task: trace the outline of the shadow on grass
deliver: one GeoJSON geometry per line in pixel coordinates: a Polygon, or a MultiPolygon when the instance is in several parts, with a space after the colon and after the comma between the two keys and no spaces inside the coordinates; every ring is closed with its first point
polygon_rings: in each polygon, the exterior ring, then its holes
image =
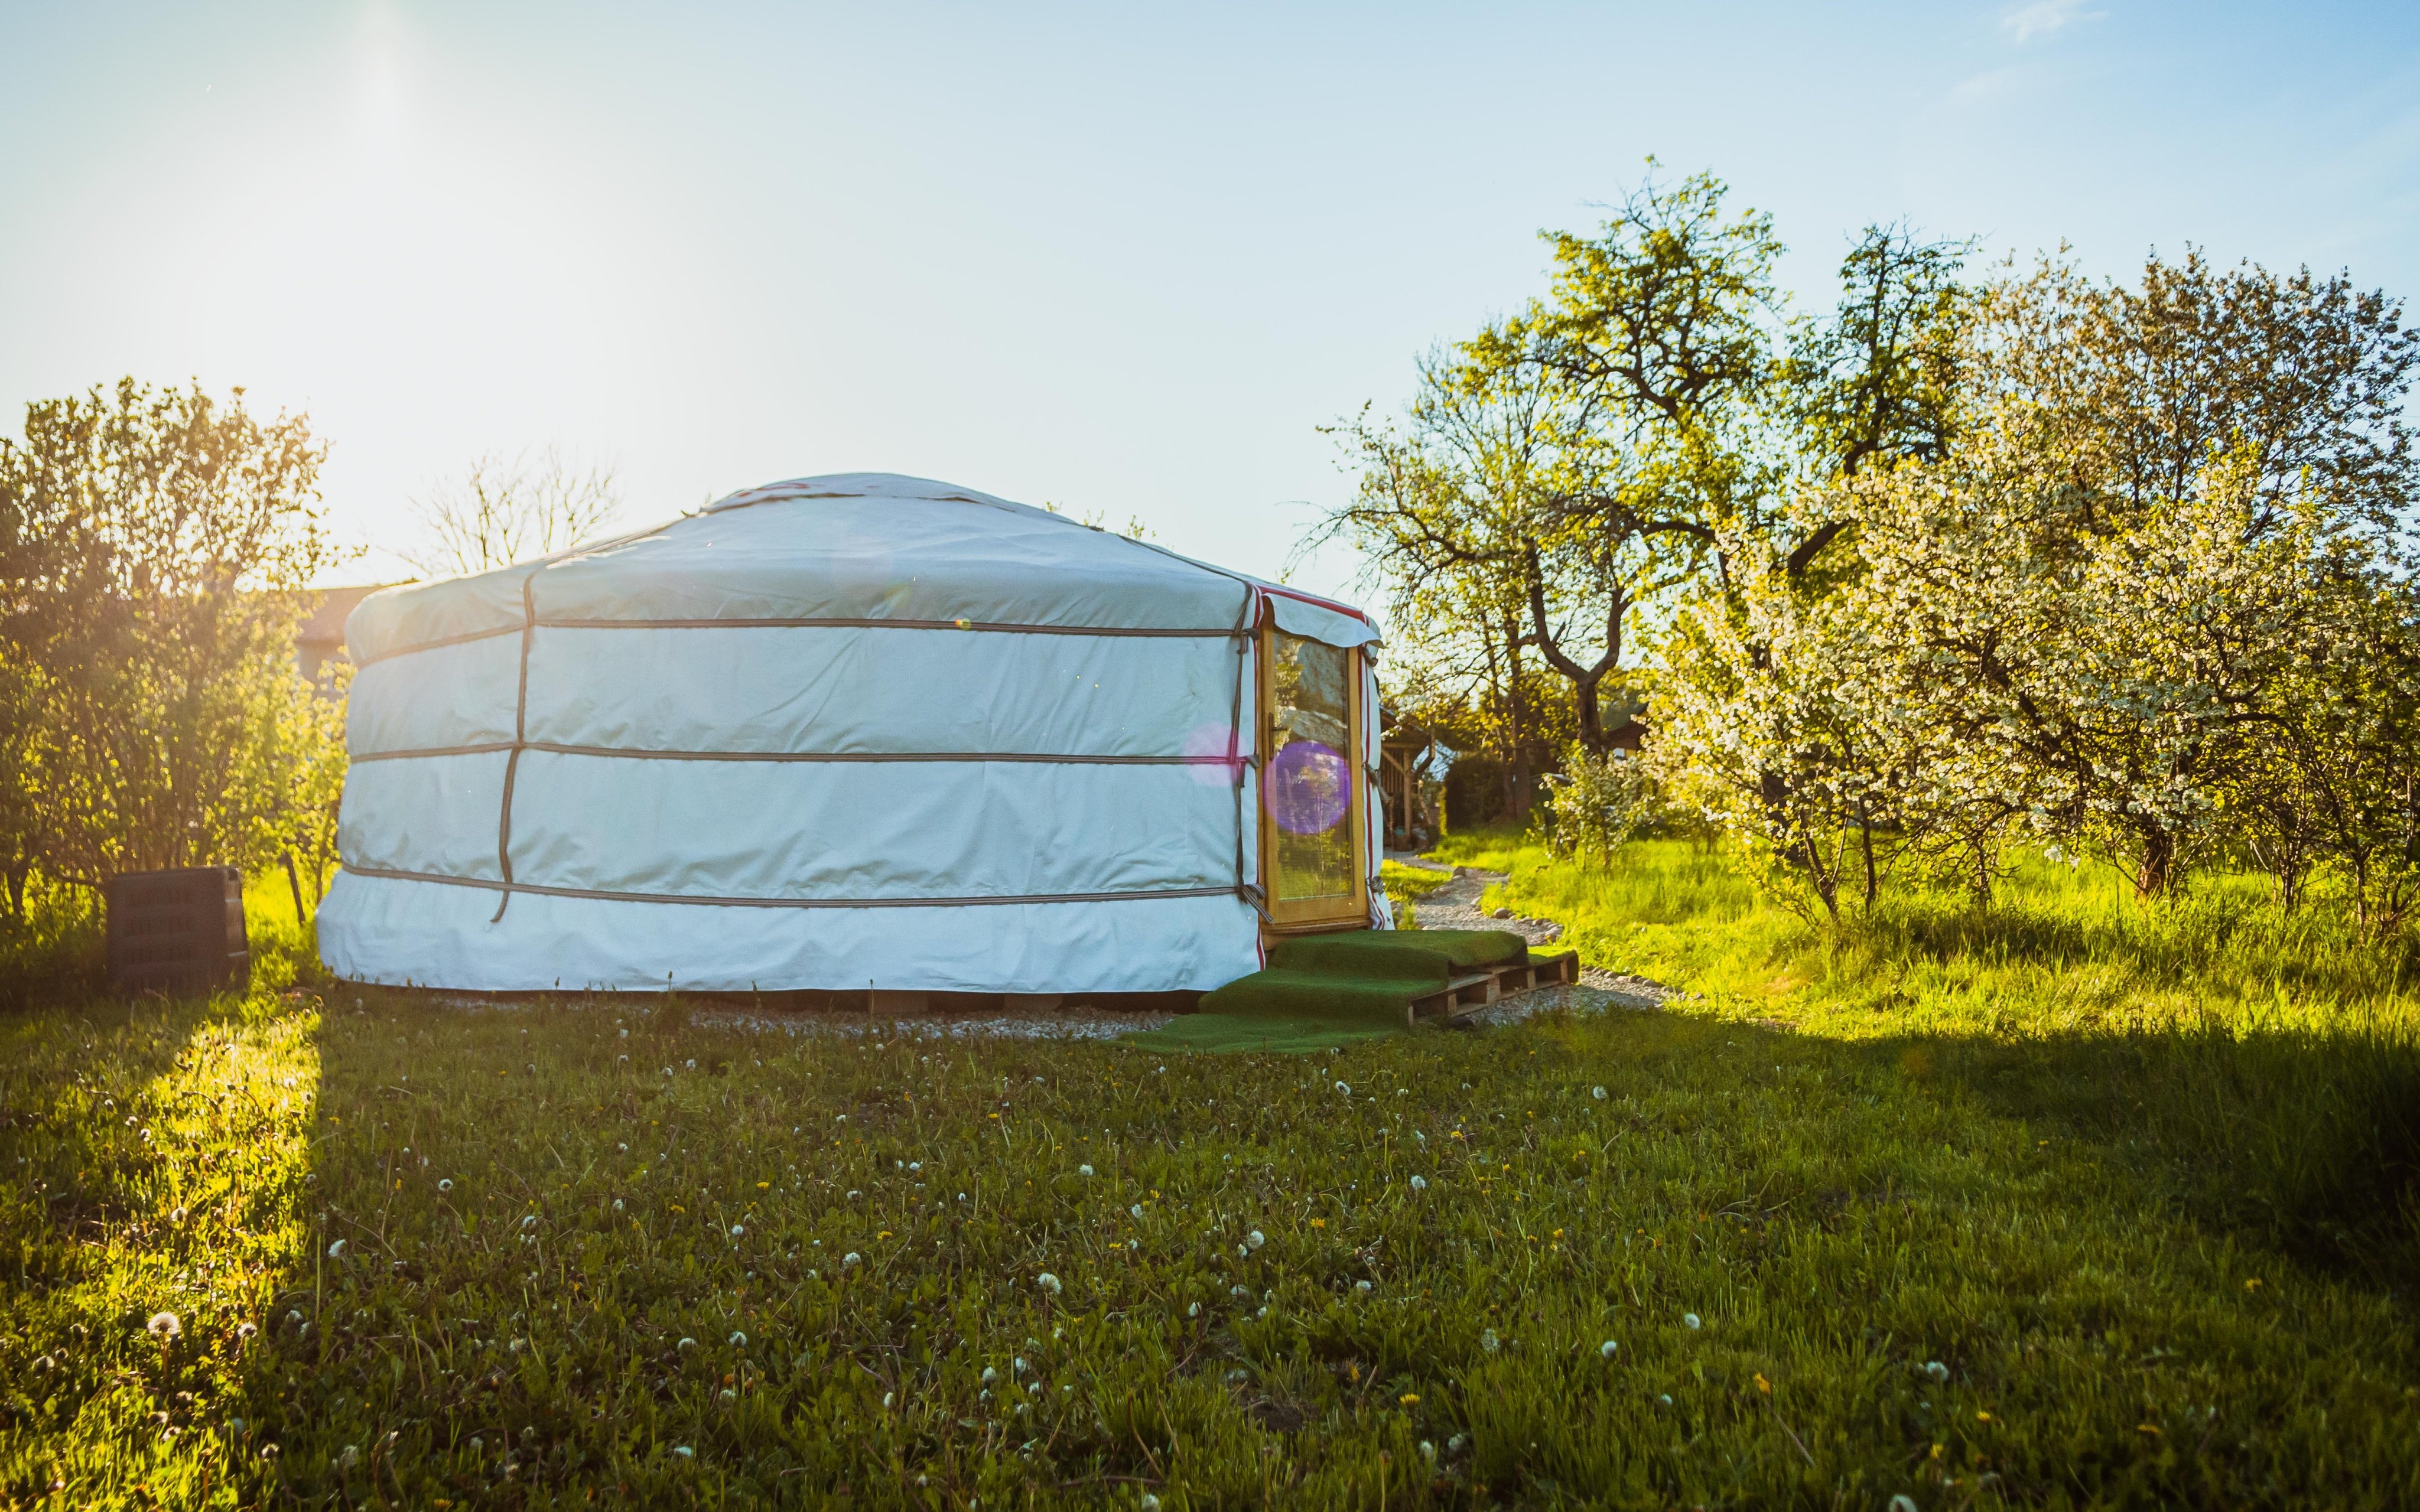
{"type": "MultiPolygon", "coordinates": [[[[915,1476],[983,1501],[1104,1499],[1111,1489],[1183,1485],[1200,1500],[1316,1504],[1569,1499],[1788,1501],[1798,1473],[1881,1505],[1892,1466],[1946,1440],[1991,1452],[2014,1499],[2228,1504],[2281,1484],[2359,1484],[2218,1443],[2206,1461],[2139,1434],[2146,1386],[2077,1317],[2206,1324],[2242,1301],[2221,1266],[2183,1267],[2137,1297],[2122,1262],[2217,1235],[2373,1286],[2406,1287],[2420,1065],[2401,1043],[2292,1034],[1925,1035],[1839,1041],[1683,1013],[1548,1020],[1529,1029],[1409,1036],[1322,1057],[1155,1057],[1117,1045],[813,1042],[688,1022],[682,1000],[467,1012],[372,990],[334,989],[326,1014],[211,1005],[49,1016],[55,1108],[136,1090],[195,1119],[240,1072],[313,1103],[272,1129],[223,1121],[216,1149],[257,1157],[250,1188],[218,1193],[165,1112],[139,1132],[89,1115],[46,1158],[125,1209],[45,1253],[123,1267],[108,1299],[54,1277],[12,1332],[70,1317],[113,1333],[66,1418],[10,1417],[0,1441],[85,1444],[75,1461],[5,1460],[21,1501],[54,1469],[98,1500],[432,1505],[745,1498],[912,1500],[915,1476]],[[2102,1396],[2088,1427],[2006,1444],[1911,1414],[1933,1390],[1899,1353],[1947,1335],[1975,1355],[1974,1374],[2044,1422],[2079,1381],[2102,1396]],[[198,1227],[142,1217],[196,1190],[258,1240],[240,1309],[193,1305],[198,1227]],[[1025,1434],[977,1370],[1037,1368],[1098,1398],[1104,1422],[1025,1434]],[[1393,1209],[1366,1194],[1417,1140],[1441,1164],[1450,1125],[1491,1149],[1393,1209]],[[1971,1274],[1981,1258],[2115,1271],[2106,1299],[2035,1307],[2037,1279],[1971,1274]],[[1764,1343],[1677,1327],[1736,1279],[1735,1308],[1765,1308],[1764,1343]],[[907,1161],[933,1162],[982,1202],[922,1212],[907,1161]],[[2006,1183],[2041,1134],[2084,1180],[2006,1183]],[[1643,1167],[1633,1184],[1591,1159],[1619,1117],[1643,1167]],[[1123,1217],[1181,1184],[1202,1206],[1157,1228],[1123,1217]],[[1634,1385],[1598,1355],[1608,1299],[1635,1291],[1617,1323],[1634,1385]],[[166,1304],[191,1319],[176,1351],[143,1335],[144,1312],[166,1304]],[[1264,1248],[1202,1242],[1221,1214],[1267,1228],[1264,1248]],[[1802,1449],[1770,1427],[1781,1360],[1802,1449]],[[245,1070],[228,1060],[238,1039],[285,1058],[245,1070]],[[844,1283],[831,1252],[859,1244],[869,1264],[844,1283]],[[1067,1279],[1066,1307],[1032,1281],[1045,1263],[1067,1279]],[[2029,1351],[2042,1338],[2067,1351],[2059,1378],[2029,1351]],[[1419,1445],[1458,1480],[1435,1493],[1419,1445]],[[1937,1152],[1952,1138],[1997,1169],[1937,1152]],[[1928,1317],[1902,1295],[1947,1298],[1928,1317]]],[[[2257,1318],[2230,1336],[2277,1380],[2348,1344],[2342,1328],[2301,1353],[2257,1318]]],[[[2249,1386],[2224,1400],[2230,1422],[2267,1409],[2249,1386]]]]}
{"type": "Polygon", "coordinates": [[[2130,1034],[1916,1038],[1876,1041],[1856,1048],[1898,1064],[1916,1080],[1960,1086],[1995,1112],[2099,1144],[2122,1166],[2159,1171],[2191,1220],[2409,1298],[2420,1298],[2420,1043],[2366,1032],[2232,1031],[2211,1026],[2130,1034]]]}

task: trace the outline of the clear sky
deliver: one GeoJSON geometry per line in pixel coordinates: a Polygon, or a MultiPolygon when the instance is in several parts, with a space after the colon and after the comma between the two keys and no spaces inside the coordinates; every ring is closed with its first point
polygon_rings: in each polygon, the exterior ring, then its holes
{"type": "MultiPolygon", "coordinates": [[[[654,521],[734,488],[808,472],[893,470],[1146,525],[1175,548],[1274,575],[1314,510],[1350,488],[1318,426],[1363,405],[1400,406],[1418,353],[1518,304],[1544,285],[1540,228],[1590,226],[1655,155],[1675,174],[1709,167],[1779,222],[1792,285],[1815,298],[1857,225],[1900,217],[2009,253],[2071,243],[2090,268],[2121,274],[2150,247],[2350,270],[2365,284],[2420,295],[2420,5],[2149,5],[2111,0],[1971,5],[1222,6],[50,5],[0,3],[0,429],[12,434],[23,402],[132,375],[247,388],[259,408],[305,409],[334,449],[323,482],[336,530],[372,551],[338,575],[351,581],[398,577],[408,498],[482,451],[553,445],[619,467],[628,523],[654,521]]],[[[1304,564],[1297,582],[1341,590],[1352,564],[1336,555],[1304,564]]]]}

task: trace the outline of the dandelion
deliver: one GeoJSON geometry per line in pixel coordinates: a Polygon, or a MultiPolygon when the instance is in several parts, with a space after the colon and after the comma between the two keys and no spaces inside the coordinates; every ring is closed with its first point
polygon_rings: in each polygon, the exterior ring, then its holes
{"type": "Polygon", "coordinates": [[[1949,1380],[1950,1372],[1945,1365],[1937,1361],[1927,1362],[1922,1368],[1922,1373],[1937,1383],[1945,1383],[1949,1380]]]}
{"type": "Polygon", "coordinates": [[[1415,1174],[1409,1180],[1409,1187],[1415,1191],[1423,1191],[1427,1189],[1428,1183],[1422,1176],[1415,1174]]]}
{"type": "Polygon", "coordinates": [[[1407,1408],[1417,1406],[1420,1399],[1417,1393],[1405,1393],[1399,1399],[1399,1405],[1407,1408]]]}
{"type": "Polygon", "coordinates": [[[685,1062],[686,1069],[691,1070],[695,1070],[697,1063],[693,1057],[685,1062]]]}
{"type": "Polygon", "coordinates": [[[277,1458],[280,1452],[278,1445],[274,1443],[265,1444],[260,1452],[260,1458],[266,1460],[277,1458]]]}
{"type": "Polygon", "coordinates": [[[1036,1284],[1041,1289],[1054,1296],[1061,1295],[1063,1288],[1060,1279],[1050,1273],[1045,1272],[1037,1275],[1036,1284]]]}
{"type": "Polygon", "coordinates": [[[1482,1331],[1480,1340],[1480,1345],[1483,1351],[1490,1353],[1497,1352],[1500,1348],[1500,1338],[1494,1329],[1490,1328],[1482,1331]]]}
{"type": "Polygon", "coordinates": [[[1430,1441],[1420,1441],[1419,1444],[1419,1451],[1423,1458],[1429,1460],[1434,1460],[1436,1453],[1435,1443],[1430,1441]]]}
{"type": "Polygon", "coordinates": [[[1600,1348],[1601,1358],[1609,1361],[1613,1360],[1618,1353],[1619,1346],[1617,1341],[1607,1340],[1603,1343],[1600,1348]]]}
{"type": "Polygon", "coordinates": [[[236,1332],[239,1341],[247,1342],[258,1333],[257,1326],[250,1322],[240,1324],[236,1332]]]}
{"type": "Polygon", "coordinates": [[[326,1253],[330,1258],[340,1257],[347,1242],[341,1238],[331,1243],[326,1253]]]}
{"type": "Polygon", "coordinates": [[[1139,1220],[1143,1216],[1143,1208],[1139,1204],[1130,1206],[1128,1211],[1130,1217],[1139,1220]]]}
{"type": "Polygon", "coordinates": [[[146,1324],[147,1332],[163,1342],[172,1342],[181,1335],[180,1320],[174,1312],[163,1311],[152,1316],[146,1324]]]}
{"type": "Polygon", "coordinates": [[[618,1212],[624,1211],[624,1204],[622,1199],[616,1197],[612,1205],[613,1211],[618,1212]]]}
{"type": "Polygon", "coordinates": [[[1365,1279],[1355,1282],[1355,1289],[1358,1292],[1364,1294],[1370,1293],[1373,1289],[1373,1284],[1365,1279]]]}
{"type": "Polygon", "coordinates": [[[1090,1164],[1079,1165],[1078,1175],[1084,1178],[1092,1178],[1094,1174],[1094,1169],[1090,1164]]]}
{"type": "Polygon", "coordinates": [[[1141,1497],[1140,1504],[1140,1512],[1159,1512],[1160,1501],[1156,1494],[1146,1493],[1141,1497]]]}
{"type": "Polygon", "coordinates": [[[535,1214],[525,1215],[520,1224],[520,1228],[527,1229],[533,1227],[536,1221],[535,1214]]]}
{"type": "Polygon", "coordinates": [[[1196,1302],[1188,1304],[1187,1315],[1187,1319],[1198,1318],[1200,1311],[1200,1304],[1196,1302]]]}
{"type": "Polygon", "coordinates": [[[980,1378],[981,1383],[986,1386],[996,1383],[998,1377],[998,1373],[994,1367],[986,1366],[983,1371],[980,1378]]]}
{"type": "Polygon", "coordinates": [[[1606,1089],[1602,1086],[1596,1086],[1591,1088],[1591,1095],[1594,1101],[1605,1101],[1607,1096],[1606,1089]]]}
{"type": "Polygon", "coordinates": [[[303,1316],[299,1309],[291,1309],[287,1316],[287,1322],[300,1324],[303,1319],[303,1316]]]}
{"type": "Polygon", "coordinates": [[[1335,1083],[1335,1091],[1349,1096],[1351,1095],[1351,1088],[1347,1084],[1340,1080],[1335,1083]]]}
{"type": "Polygon", "coordinates": [[[744,1332],[735,1331],[730,1336],[728,1342],[733,1346],[744,1349],[748,1344],[748,1338],[744,1332]]]}
{"type": "Polygon", "coordinates": [[[685,1351],[695,1347],[696,1341],[693,1337],[684,1336],[678,1342],[676,1346],[677,1350],[685,1351]]]}
{"type": "Polygon", "coordinates": [[[187,1215],[187,1210],[180,1206],[174,1209],[169,1215],[169,1220],[172,1225],[181,1225],[185,1222],[187,1215]]]}
{"type": "Polygon", "coordinates": [[[1702,1327],[1701,1319],[1694,1313],[1684,1313],[1682,1319],[1683,1326],[1690,1330],[1697,1330],[1702,1327]]]}
{"type": "Polygon", "coordinates": [[[884,1410],[888,1411],[892,1407],[894,1399],[894,1394],[887,1391],[883,1396],[881,1405],[884,1410]]]}
{"type": "Polygon", "coordinates": [[[843,1267],[853,1267],[861,1262],[861,1257],[858,1252],[852,1251],[845,1254],[843,1258],[843,1267]]]}
{"type": "Polygon", "coordinates": [[[441,1179],[438,1184],[438,1190],[442,1193],[449,1193],[453,1188],[454,1182],[449,1179],[441,1179]]]}
{"type": "Polygon", "coordinates": [[[674,1452],[676,1456],[686,1458],[694,1458],[694,1451],[690,1446],[681,1445],[675,1447],[674,1452]]]}
{"type": "Polygon", "coordinates": [[[733,1225],[730,1230],[730,1235],[735,1238],[743,1236],[745,1232],[744,1227],[739,1225],[733,1225]]]}
{"type": "Polygon", "coordinates": [[[1903,1493],[1894,1495],[1889,1504],[1889,1512],[1918,1512],[1918,1506],[1914,1499],[1903,1493]]]}

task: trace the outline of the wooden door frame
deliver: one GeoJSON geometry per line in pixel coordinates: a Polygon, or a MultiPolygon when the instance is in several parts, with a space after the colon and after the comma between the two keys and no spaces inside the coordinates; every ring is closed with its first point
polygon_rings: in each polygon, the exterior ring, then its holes
{"type": "Polygon", "coordinates": [[[1270,764],[1275,755],[1272,689],[1276,626],[1273,614],[1264,613],[1255,632],[1255,728],[1252,737],[1256,781],[1258,863],[1267,915],[1266,933],[1275,935],[1329,933],[1368,927],[1370,920],[1369,877],[1372,843],[1364,761],[1366,704],[1364,654],[1360,648],[1339,648],[1346,657],[1348,749],[1343,752],[1349,775],[1350,791],[1348,819],[1354,840],[1351,892],[1346,899],[1282,903],[1277,896],[1275,832],[1266,794],[1270,764]]]}

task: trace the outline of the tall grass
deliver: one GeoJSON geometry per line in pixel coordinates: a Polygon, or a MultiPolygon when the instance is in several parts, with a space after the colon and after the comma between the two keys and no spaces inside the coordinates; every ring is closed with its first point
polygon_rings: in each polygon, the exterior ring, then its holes
{"type": "Polygon", "coordinates": [[[2109,871],[2025,857],[1988,909],[1955,892],[1903,887],[1834,929],[1765,901],[1720,853],[1673,840],[1635,842],[1604,867],[1560,859],[1524,836],[1497,833],[1457,838],[1440,855],[1510,873],[1498,894],[1521,912],[1563,921],[1590,964],[1653,977],[1692,992],[1690,1011],[1899,1049],[1928,1074],[1955,1078],[2008,1110],[2055,1119],[2173,1164],[2195,1211],[2223,1227],[2248,1227],[2315,1259],[2359,1268],[2407,1294],[2420,1295],[2420,998],[2409,943],[2373,940],[2324,903],[2286,915],[2257,877],[2210,875],[2180,898],[2146,906],[2109,871]]]}

